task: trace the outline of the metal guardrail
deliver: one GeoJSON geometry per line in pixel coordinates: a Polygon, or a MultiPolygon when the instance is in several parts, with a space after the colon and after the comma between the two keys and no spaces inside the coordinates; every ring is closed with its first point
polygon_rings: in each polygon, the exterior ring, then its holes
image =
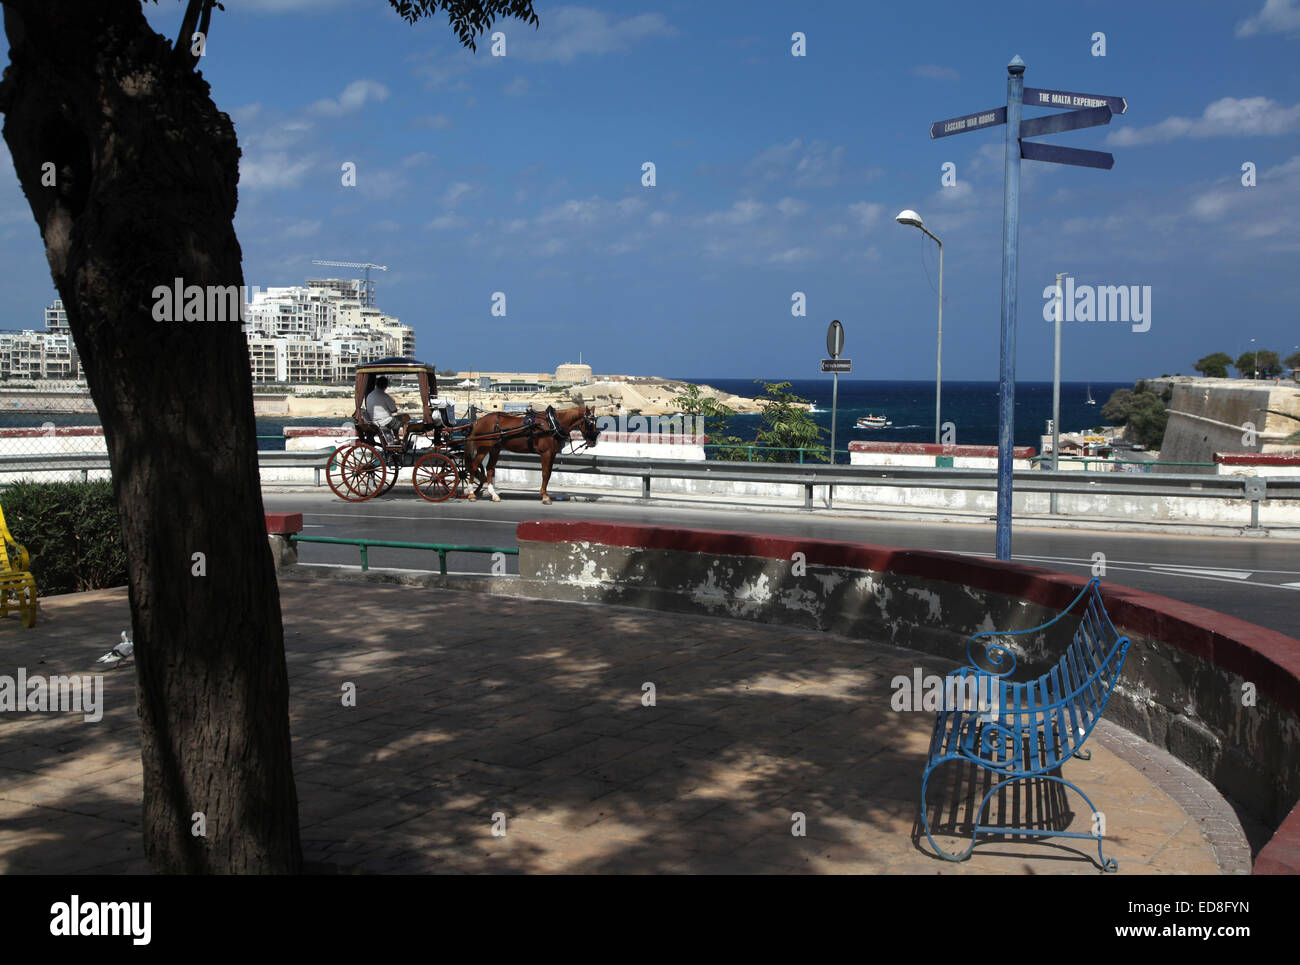
{"type": "MultiPolygon", "coordinates": [[[[893,466],[860,466],[699,461],[600,456],[586,453],[557,456],[555,470],[567,473],[641,478],[643,499],[652,498],[652,479],[685,479],[794,485],[804,488],[803,508],[813,509],[813,488],[880,486],[995,491],[997,487],[997,470],[893,466]]],[[[1094,472],[1034,469],[1014,472],[1014,487],[1017,492],[1239,499],[1251,502],[1251,528],[1258,528],[1259,504],[1266,499],[1300,499],[1300,477],[1256,477],[1236,475],[1094,472]]],[[[109,469],[108,454],[53,453],[0,457],[0,472],[56,470],[61,469],[81,470],[83,480],[90,469],[109,469]]],[[[321,473],[335,449],[331,448],[306,451],[259,451],[259,465],[266,468],[314,468],[316,487],[321,485],[321,473]]],[[[538,456],[503,454],[497,464],[508,469],[539,469],[538,456]]]]}
{"type": "MultiPolygon", "coordinates": [[[[55,471],[63,470],[80,471],[82,482],[87,481],[89,470],[109,470],[111,466],[107,453],[42,453],[38,454],[0,455],[0,473],[55,471]]],[[[258,452],[259,466],[265,468],[313,468],[315,472],[315,486],[321,486],[321,472],[335,449],[331,447],[317,450],[294,451],[266,450],[258,452]]]]}
{"type": "MultiPolygon", "coordinates": [[[[755,463],[717,463],[578,454],[556,457],[555,470],[573,473],[639,477],[642,481],[642,498],[651,498],[651,481],[654,477],[799,485],[804,487],[804,508],[813,509],[813,487],[860,486],[886,486],[997,491],[997,469],[971,469],[889,466],[861,466],[755,463]]],[[[1038,469],[1013,472],[1014,489],[1019,492],[1104,495],[1170,496],[1188,498],[1242,499],[1251,501],[1251,528],[1258,528],[1259,503],[1266,499],[1300,499],[1300,477],[1261,477],[1147,473],[1137,474],[1038,469]]],[[[502,456],[497,464],[509,468],[537,468],[538,457],[511,454],[502,456]]]]}
{"type": "Polygon", "coordinates": [[[303,542],[352,545],[360,546],[361,571],[368,571],[368,548],[372,546],[392,548],[430,550],[438,553],[439,560],[439,574],[447,575],[447,553],[452,552],[483,553],[519,556],[519,548],[489,547],[455,544],[424,543],[367,539],[319,537],[309,537],[292,534],[288,537],[291,542],[303,542]]]}

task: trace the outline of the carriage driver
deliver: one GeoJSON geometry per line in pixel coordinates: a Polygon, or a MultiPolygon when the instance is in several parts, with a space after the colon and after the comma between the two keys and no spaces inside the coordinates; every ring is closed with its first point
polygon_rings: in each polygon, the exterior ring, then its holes
{"type": "Polygon", "coordinates": [[[400,440],[410,421],[410,415],[398,413],[396,403],[386,391],[389,383],[387,378],[381,375],[376,379],[374,388],[365,398],[365,406],[370,414],[370,419],[374,424],[387,432],[393,432],[395,425],[401,425],[396,437],[400,440]]]}

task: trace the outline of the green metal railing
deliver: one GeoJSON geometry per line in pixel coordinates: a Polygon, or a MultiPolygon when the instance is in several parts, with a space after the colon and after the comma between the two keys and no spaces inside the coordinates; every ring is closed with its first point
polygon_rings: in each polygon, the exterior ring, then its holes
{"type": "MultiPolygon", "coordinates": [[[[825,447],[777,447],[758,445],[731,445],[706,443],[701,446],[706,450],[711,449],[733,451],[746,450],[746,461],[754,462],[754,454],[755,450],[798,453],[798,463],[802,465],[805,461],[805,454],[829,454],[829,449],[825,447]]],[[[849,454],[849,450],[836,450],[837,454],[849,454]]]]}
{"type": "Polygon", "coordinates": [[[461,552],[511,555],[518,556],[520,551],[516,548],[474,546],[470,545],[410,542],[369,539],[318,537],[302,536],[294,534],[288,538],[293,542],[305,542],[331,544],[354,545],[360,547],[361,571],[368,571],[368,547],[374,547],[426,550],[437,552],[439,559],[439,574],[447,575],[447,553],[452,552],[461,552]]]}

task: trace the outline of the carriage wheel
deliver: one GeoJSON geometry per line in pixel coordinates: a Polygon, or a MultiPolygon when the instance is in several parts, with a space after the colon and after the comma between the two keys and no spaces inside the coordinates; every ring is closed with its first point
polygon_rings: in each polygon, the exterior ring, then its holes
{"type": "Polygon", "coordinates": [[[418,494],[428,502],[441,502],[457,494],[463,480],[454,461],[442,452],[432,452],[418,460],[413,468],[413,483],[418,494]]]}
{"type": "Polygon", "coordinates": [[[397,482],[402,468],[402,459],[401,454],[395,454],[391,452],[385,452],[386,476],[385,484],[375,495],[385,495],[393,489],[397,482]]]}
{"type": "Polygon", "coordinates": [[[355,443],[335,451],[327,466],[327,481],[332,491],[339,497],[349,501],[365,501],[383,490],[388,472],[383,456],[373,447],[363,443],[355,443]]]}

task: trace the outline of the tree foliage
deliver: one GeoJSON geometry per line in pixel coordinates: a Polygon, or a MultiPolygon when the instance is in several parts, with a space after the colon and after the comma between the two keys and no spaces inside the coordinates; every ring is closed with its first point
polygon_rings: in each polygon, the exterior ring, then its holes
{"type": "Polygon", "coordinates": [[[1227,368],[1233,364],[1232,357],[1222,352],[1216,352],[1202,358],[1193,366],[1194,370],[1206,377],[1215,378],[1228,378],[1227,368]]]}
{"type": "Polygon", "coordinates": [[[743,449],[744,440],[731,433],[728,420],[736,415],[735,410],[711,396],[703,395],[699,386],[691,383],[685,391],[675,396],[674,401],[682,414],[702,417],[705,421],[705,429],[711,445],[717,446],[716,458],[724,460],[745,460],[747,451],[743,449]]]}
{"type": "Polygon", "coordinates": [[[1253,378],[1257,371],[1259,379],[1267,379],[1282,374],[1282,366],[1277,353],[1261,349],[1256,351],[1243,352],[1233,364],[1243,378],[1253,378]]]}
{"type": "Polygon", "coordinates": [[[1287,370],[1294,370],[1300,368],[1300,351],[1296,351],[1284,359],[1282,364],[1287,370]]]}
{"type": "Polygon", "coordinates": [[[1135,390],[1123,389],[1115,390],[1102,409],[1102,414],[1109,424],[1126,426],[1129,438],[1151,449],[1157,449],[1161,446],[1168,419],[1168,412],[1163,398],[1148,389],[1144,383],[1139,383],[1135,390]]]}
{"type": "Polygon", "coordinates": [[[769,448],[756,452],[756,460],[775,462],[800,462],[800,449],[811,451],[812,457],[821,461],[831,461],[820,441],[824,430],[815,421],[806,407],[808,401],[788,391],[791,382],[764,383],[764,396],[759,400],[765,402],[760,425],[756,433],[755,443],[769,448]]]}

